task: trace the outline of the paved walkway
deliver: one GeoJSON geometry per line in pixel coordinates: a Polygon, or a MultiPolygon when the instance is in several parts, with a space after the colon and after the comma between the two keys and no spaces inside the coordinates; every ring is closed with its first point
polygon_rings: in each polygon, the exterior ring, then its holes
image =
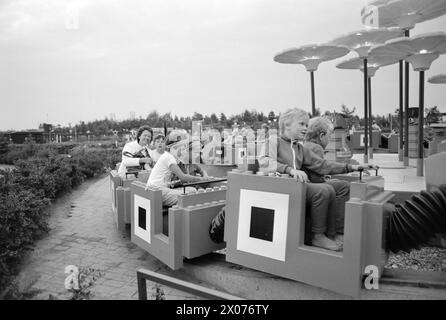
{"type": "MultiPolygon", "coordinates": [[[[136,270],[141,267],[154,271],[158,271],[165,268],[159,261],[153,258],[130,241],[129,230],[124,234],[120,234],[116,228],[111,211],[109,184],[109,178],[107,176],[88,183],[56,203],[51,210],[50,226],[51,230],[47,236],[36,242],[35,249],[25,260],[17,281],[20,291],[31,292],[38,292],[32,299],[47,299],[51,296],[56,299],[70,299],[72,294],[65,289],[64,282],[67,276],[64,272],[66,265],[73,265],[92,268],[102,274],[91,288],[91,299],[114,299],[118,300],[138,299],[136,276],[136,270]]],[[[199,298],[167,287],[161,286],[166,299],[196,299],[199,298]]],[[[149,300],[155,291],[153,283],[148,281],[147,286],[149,300]]]]}
{"type": "MultiPolygon", "coordinates": [[[[63,287],[66,276],[64,270],[67,265],[75,265],[79,267],[88,267],[101,272],[102,276],[94,283],[91,289],[91,299],[120,299],[125,300],[138,298],[136,275],[136,269],[141,268],[166,273],[167,268],[160,262],[135,245],[130,241],[129,230],[123,234],[117,231],[111,210],[109,183],[109,177],[105,177],[87,182],[71,194],[56,202],[51,209],[50,226],[51,230],[47,236],[36,242],[34,251],[25,259],[17,281],[20,292],[38,292],[32,299],[47,299],[51,296],[57,299],[70,299],[72,295],[63,287]]],[[[379,174],[386,178],[385,190],[404,190],[417,192],[421,189],[425,189],[424,177],[416,177],[416,169],[411,160],[411,167],[402,169],[389,169],[398,163],[398,155],[391,155],[375,154],[372,162],[381,166],[379,174]]],[[[166,299],[199,299],[198,297],[170,288],[161,286],[166,299]]],[[[154,292],[154,283],[147,281],[149,299],[154,292]]],[[[362,155],[355,155],[360,163],[362,155]]]]}
{"type": "MultiPolygon", "coordinates": [[[[426,184],[424,175],[421,177],[417,176],[417,170],[416,165],[417,159],[409,159],[409,166],[404,168],[403,162],[398,162],[398,154],[380,153],[373,153],[373,159],[369,159],[369,164],[374,164],[380,167],[378,174],[385,177],[385,184],[384,189],[391,191],[399,191],[418,192],[426,189],[426,184]]],[[[354,154],[352,158],[363,164],[363,154],[354,154]]],[[[371,172],[373,176],[375,172],[371,172]]]]}

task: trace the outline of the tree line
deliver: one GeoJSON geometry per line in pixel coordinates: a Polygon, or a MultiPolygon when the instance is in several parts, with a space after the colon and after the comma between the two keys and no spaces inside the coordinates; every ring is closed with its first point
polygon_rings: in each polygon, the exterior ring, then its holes
{"type": "MultiPolygon", "coordinates": [[[[194,112],[192,116],[183,116],[173,115],[170,112],[162,114],[156,111],[152,111],[145,117],[140,117],[118,121],[108,118],[86,122],[82,121],[72,127],[63,127],[59,125],[53,126],[53,132],[60,134],[71,135],[75,133],[78,135],[91,135],[95,136],[112,135],[115,133],[124,134],[130,130],[137,128],[143,125],[148,125],[152,127],[163,128],[165,125],[167,128],[190,129],[192,126],[192,121],[198,120],[202,120],[204,126],[208,126],[218,129],[231,128],[234,124],[250,126],[254,130],[260,128],[262,124],[267,123],[272,127],[277,127],[278,115],[272,110],[267,114],[253,110],[246,109],[238,114],[228,116],[223,113],[217,114],[212,112],[210,115],[194,112]]],[[[364,126],[364,119],[356,115],[356,107],[350,108],[342,104],[338,110],[326,111],[323,115],[319,109],[316,109],[316,115],[322,115],[328,116],[333,118],[337,115],[342,115],[349,128],[353,126],[364,126]]],[[[391,128],[398,131],[399,127],[398,114],[400,110],[396,109],[393,114],[383,115],[373,115],[371,120],[376,122],[381,128],[391,128]]],[[[426,124],[435,123],[441,121],[441,114],[436,105],[435,107],[425,109],[425,120],[426,124]]]]}

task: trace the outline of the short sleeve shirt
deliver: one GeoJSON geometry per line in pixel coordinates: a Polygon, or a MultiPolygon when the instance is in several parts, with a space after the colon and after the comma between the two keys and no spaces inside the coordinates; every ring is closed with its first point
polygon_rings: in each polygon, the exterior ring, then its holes
{"type": "MultiPolygon", "coordinates": [[[[157,162],[162,155],[163,154],[160,154],[155,148],[154,150],[150,150],[150,157],[154,160],[152,161],[157,162]]],[[[164,151],[163,155],[165,153],[164,151]]]]}
{"type": "Polygon", "coordinates": [[[156,187],[168,187],[171,177],[171,171],[169,167],[173,164],[177,164],[175,157],[171,154],[169,152],[165,151],[160,157],[151,171],[150,176],[147,182],[147,186],[156,187]]]}

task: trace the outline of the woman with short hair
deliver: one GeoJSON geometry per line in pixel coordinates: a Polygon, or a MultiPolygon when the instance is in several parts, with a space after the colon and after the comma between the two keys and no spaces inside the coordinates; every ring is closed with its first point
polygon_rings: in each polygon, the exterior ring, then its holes
{"type": "Polygon", "coordinates": [[[118,172],[119,175],[124,178],[128,170],[128,167],[144,166],[145,169],[149,169],[153,164],[153,160],[150,156],[149,149],[148,147],[152,140],[153,135],[153,131],[150,127],[145,125],[140,127],[137,132],[136,136],[136,140],[127,143],[124,147],[122,153],[122,160],[118,172]]]}

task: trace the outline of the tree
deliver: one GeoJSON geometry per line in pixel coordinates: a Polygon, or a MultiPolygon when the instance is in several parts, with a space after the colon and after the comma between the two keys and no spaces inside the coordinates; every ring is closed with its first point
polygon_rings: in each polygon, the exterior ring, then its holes
{"type": "Polygon", "coordinates": [[[224,125],[226,124],[227,120],[227,118],[225,114],[223,113],[221,113],[220,116],[220,122],[224,125]]]}
{"type": "Polygon", "coordinates": [[[242,121],[246,123],[247,124],[251,124],[252,122],[253,117],[252,116],[250,111],[246,109],[243,113],[241,117],[242,121]]]}
{"type": "Polygon", "coordinates": [[[192,120],[203,120],[203,115],[199,113],[195,112],[194,113],[193,117],[192,115],[192,120]]]}
{"type": "Polygon", "coordinates": [[[207,115],[204,116],[204,121],[203,121],[205,125],[211,124],[211,118],[207,115]]]}
{"type": "Polygon", "coordinates": [[[268,120],[273,121],[274,121],[274,120],[276,117],[275,113],[273,112],[275,111],[270,111],[268,115],[268,120]]]}
{"type": "Polygon", "coordinates": [[[342,104],[341,107],[341,113],[347,116],[353,116],[356,110],[356,107],[353,107],[353,110],[350,110],[347,106],[346,108],[345,104],[342,104]]]}
{"type": "Polygon", "coordinates": [[[345,122],[348,127],[348,128],[352,128],[354,126],[359,123],[359,118],[355,115],[356,107],[353,107],[353,109],[351,111],[346,105],[342,104],[341,106],[341,110],[340,114],[344,117],[345,122]]]}
{"type": "Polygon", "coordinates": [[[148,124],[151,126],[156,126],[157,124],[160,120],[160,116],[156,110],[151,112],[150,112],[147,117],[148,124]]]}
{"type": "Polygon", "coordinates": [[[437,123],[441,121],[442,116],[437,106],[435,106],[431,108],[425,108],[425,112],[426,116],[425,118],[425,122],[429,125],[432,123],[437,123]]]}
{"type": "Polygon", "coordinates": [[[219,122],[218,118],[215,113],[212,113],[210,116],[211,123],[215,124],[219,122]]]}

